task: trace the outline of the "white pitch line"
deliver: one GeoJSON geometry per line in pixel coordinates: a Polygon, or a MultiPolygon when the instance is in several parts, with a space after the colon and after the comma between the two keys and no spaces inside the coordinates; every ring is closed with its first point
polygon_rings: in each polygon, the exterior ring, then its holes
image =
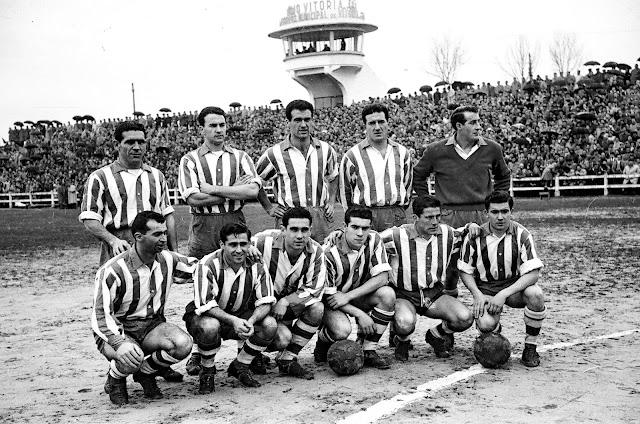
{"type": "MultiPolygon", "coordinates": [[[[488,369],[476,364],[465,370],[456,372],[444,377],[430,381],[417,387],[416,391],[411,393],[399,394],[390,399],[381,401],[364,410],[346,417],[338,421],[337,424],[369,424],[394,413],[405,406],[420,399],[431,397],[432,394],[444,388],[479,374],[486,373],[488,369]]],[[[582,344],[589,343],[605,339],[611,339],[626,336],[640,331],[640,329],[635,329],[589,338],[578,339],[571,342],[563,342],[541,347],[538,351],[543,352],[556,349],[560,349],[582,344]]]]}

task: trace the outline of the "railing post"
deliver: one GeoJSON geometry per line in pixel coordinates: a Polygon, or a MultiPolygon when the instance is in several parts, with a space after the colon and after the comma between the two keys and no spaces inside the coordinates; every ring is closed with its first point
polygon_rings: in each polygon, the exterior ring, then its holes
{"type": "Polygon", "coordinates": [[[608,176],[605,172],[604,177],[604,195],[607,196],[608,194],[608,176]]]}
{"type": "Polygon", "coordinates": [[[560,190],[559,177],[560,176],[556,175],[555,180],[555,188],[554,195],[555,197],[559,197],[560,195],[560,190]]]}
{"type": "Polygon", "coordinates": [[[10,209],[13,208],[12,193],[9,193],[9,207],[10,209]]]}
{"type": "Polygon", "coordinates": [[[511,197],[514,197],[513,184],[513,178],[510,177],[510,185],[509,192],[511,197]]]}
{"type": "Polygon", "coordinates": [[[52,190],[50,193],[50,202],[51,208],[54,208],[55,206],[54,196],[54,192],[52,190]]]}

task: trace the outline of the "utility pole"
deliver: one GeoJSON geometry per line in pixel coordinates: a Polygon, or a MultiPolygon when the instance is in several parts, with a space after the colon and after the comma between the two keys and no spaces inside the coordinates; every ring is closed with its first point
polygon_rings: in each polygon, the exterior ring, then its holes
{"type": "Polygon", "coordinates": [[[532,63],[531,57],[531,53],[528,54],[529,62],[529,80],[532,81],[533,81],[532,63]]]}
{"type": "Polygon", "coordinates": [[[135,103],[135,94],[134,83],[132,83],[132,91],[133,107],[133,112],[137,111],[136,110],[135,103]]]}

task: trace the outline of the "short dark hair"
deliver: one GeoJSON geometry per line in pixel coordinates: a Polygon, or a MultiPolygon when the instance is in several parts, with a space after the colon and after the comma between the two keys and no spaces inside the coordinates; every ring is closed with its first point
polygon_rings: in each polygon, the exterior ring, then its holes
{"type": "Polygon", "coordinates": [[[131,233],[134,237],[136,233],[146,234],[149,229],[147,223],[150,221],[155,221],[159,223],[164,223],[165,219],[163,215],[157,212],[153,211],[142,211],[136,215],[131,225],[131,233]]]}
{"type": "Polygon", "coordinates": [[[510,196],[509,192],[501,190],[495,190],[489,194],[485,199],[484,203],[485,205],[485,209],[488,211],[491,203],[501,203],[508,202],[510,210],[513,208],[514,201],[512,197],[510,196]]]}
{"type": "Polygon", "coordinates": [[[372,212],[370,209],[357,205],[352,205],[346,210],[344,220],[346,224],[349,224],[352,217],[364,219],[369,219],[367,220],[373,221],[373,217],[372,212]]]}
{"type": "Polygon", "coordinates": [[[288,121],[292,121],[292,110],[298,110],[302,111],[307,110],[311,111],[312,116],[314,112],[314,106],[307,101],[299,99],[298,100],[294,100],[289,103],[286,107],[285,111],[285,115],[288,121]]]}
{"type": "Polygon", "coordinates": [[[310,224],[312,223],[312,216],[310,212],[306,209],[301,207],[296,207],[289,209],[283,214],[282,219],[282,225],[286,228],[290,219],[308,219],[310,224]]]}
{"type": "Polygon", "coordinates": [[[435,207],[439,208],[441,207],[441,203],[435,196],[431,195],[426,195],[417,197],[413,200],[412,209],[415,215],[419,216],[423,213],[424,209],[429,208],[435,207]]]}
{"type": "Polygon", "coordinates": [[[251,232],[244,224],[240,223],[230,223],[224,225],[220,230],[220,241],[225,244],[227,240],[230,235],[237,236],[241,234],[246,234],[248,239],[252,238],[251,237],[251,232]]]}
{"type": "Polygon", "coordinates": [[[216,106],[210,106],[203,108],[200,112],[197,117],[197,122],[202,126],[204,126],[204,120],[207,115],[211,114],[220,115],[226,118],[226,115],[224,111],[220,108],[216,106]]]}
{"type": "Polygon", "coordinates": [[[465,112],[476,113],[480,112],[478,108],[474,106],[459,106],[451,113],[450,120],[451,124],[454,131],[457,130],[457,123],[465,124],[466,120],[465,115],[464,117],[465,112]]]}
{"type": "Polygon", "coordinates": [[[380,112],[384,113],[386,121],[387,120],[389,119],[389,111],[387,107],[383,104],[379,103],[374,103],[366,106],[364,108],[362,112],[362,119],[365,124],[366,124],[366,116],[370,115],[371,114],[380,112]]]}
{"type": "Polygon", "coordinates": [[[124,137],[124,132],[133,131],[142,131],[146,137],[146,129],[141,123],[132,121],[124,121],[116,126],[114,134],[115,139],[118,143],[122,141],[124,137]]]}

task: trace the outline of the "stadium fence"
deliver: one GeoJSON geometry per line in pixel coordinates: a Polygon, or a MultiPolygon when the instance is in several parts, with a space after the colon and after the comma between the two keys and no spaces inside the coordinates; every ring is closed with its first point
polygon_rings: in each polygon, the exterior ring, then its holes
{"type": "MultiPolygon", "coordinates": [[[[623,189],[640,189],[640,184],[622,184],[624,179],[640,178],[640,174],[625,175],[621,174],[616,174],[606,175],[568,176],[556,176],[551,185],[545,186],[544,181],[539,177],[519,178],[511,180],[510,189],[511,195],[515,197],[549,197],[553,193],[554,198],[563,195],[573,196],[586,195],[603,195],[616,194],[621,194],[623,189]]],[[[0,193],[0,208],[36,208],[49,207],[53,208],[58,206],[58,194],[56,190],[48,192],[16,193],[0,193]]],[[[170,201],[173,205],[186,203],[181,199],[178,188],[171,188],[169,192],[170,201]]],[[[273,199],[273,185],[269,184],[264,187],[270,199],[273,199]]],[[[428,183],[430,193],[434,193],[434,182],[431,178],[428,183]]]]}

